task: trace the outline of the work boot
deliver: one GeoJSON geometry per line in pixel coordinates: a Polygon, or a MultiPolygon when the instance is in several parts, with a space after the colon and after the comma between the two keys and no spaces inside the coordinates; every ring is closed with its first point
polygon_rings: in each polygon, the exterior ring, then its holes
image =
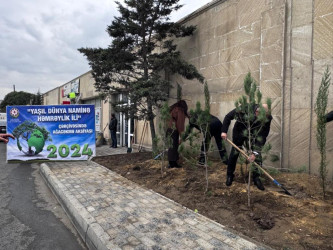
{"type": "Polygon", "coordinates": [[[169,164],[167,168],[181,168],[180,164],[179,166],[178,163],[175,161],[169,161],[169,164]]]}
{"type": "Polygon", "coordinates": [[[205,158],[204,157],[200,157],[198,161],[199,166],[200,165],[204,165],[205,163],[205,158]]]}
{"type": "Polygon", "coordinates": [[[233,181],[233,177],[235,176],[232,175],[227,175],[226,186],[231,186],[233,181]]]}
{"type": "Polygon", "coordinates": [[[167,168],[174,168],[175,166],[175,161],[169,161],[169,164],[167,168]]]}
{"type": "Polygon", "coordinates": [[[255,176],[253,180],[255,185],[256,185],[258,189],[264,191],[262,190],[266,190],[265,189],[259,177],[260,176],[255,176]]]}
{"type": "Polygon", "coordinates": [[[181,164],[180,166],[176,161],[175,164],[174,168],[182,168],[181,164]]]}

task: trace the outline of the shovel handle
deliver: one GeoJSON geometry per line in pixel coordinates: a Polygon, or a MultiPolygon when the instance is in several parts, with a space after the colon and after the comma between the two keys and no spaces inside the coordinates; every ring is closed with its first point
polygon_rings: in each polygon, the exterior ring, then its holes
{"type": "MultiPolygon", "coordinates": [[[[253,162],[264,174],[274,182],[276,181],[272,176],[257,163],[255,162],[253,162]]],[[[241,149],[230,140],[227,138],[226,140],[235,148],[247,158],[249,158],[249,156],[241,149]]]]}
{"type": "MultiPolygon", "coordinates": [[[[265,170],[258,164],[255,162],[253,162],[267,177],[271,179],[274,183],[285,191],[285,193],[291,196],[293,195],[281,184],[277,181],[265,170]]],[[[248,158],[248,155],[241,149],[230,140],[227,138],[226,140],[235,148],[246,157],[248,158]]]]}

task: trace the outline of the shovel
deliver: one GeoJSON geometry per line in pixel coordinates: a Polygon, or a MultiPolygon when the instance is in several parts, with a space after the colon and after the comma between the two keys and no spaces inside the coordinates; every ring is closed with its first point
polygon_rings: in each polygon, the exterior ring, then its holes
{"type": "Polygon", "coordinates": [[[155,159],[153,160],[156,160],[161,157],[163,153],[167,152],[169,150],[166,150],[162,152],[153,158],[155,159]]]}
{"type": "MultiPolygon", "coordinates": [[[[255,162],[253,162],[262,172],[278,186],[283,189],[286,194],[292,196],[290,192],[281,184],[276,180],[266,171],[257,163],[255,162]]],[[[247,158],[249,157],[246,153],[237,146],[231,141],[227,138],[226,140],[235,148],[247,158]]]]}

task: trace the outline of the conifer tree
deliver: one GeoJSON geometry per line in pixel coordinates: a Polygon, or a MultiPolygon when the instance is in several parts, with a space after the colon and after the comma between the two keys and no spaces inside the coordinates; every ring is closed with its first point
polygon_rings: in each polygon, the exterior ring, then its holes
{"type": "Polygon", "coordinates": [[[179,74],[187,79],[197,79],[203,83],[203,77],[194,66],[188,63],[181,57],[181,53],[177,50],[177,46],[173,43],[173,39],[192,35],[195,28],[194,26],[185,26],[179,23],[171,22],[169,17],[172,12],[177,10],[183,6],[178,4],[179,0],[125,0],[123,4],[116,1],[120,15],[113,20],[111,25],[107,26],[107,31],[112,40],[111,45],[107,48],[81,48],[78,50],[86,56],[92,69],[92,74],[95,80],[95,86],[98,92],[109,94],[114,93],[126,93],[130,99],[130,103],[126,105],[117,106],[118,111],[128,112],[129,110],[133,111],[134,118],[141,119],[145,119],[149,122],[152,139],[153,150],[156,146],[154,139],[156,135],[154,123],[154,118],[158,109],[168,98],[169,89],[171,85],[168,74],[179,74]]]}
{"type": "MultiPolygon", "coordinates": [[[[247,141],[246,141],[244,146],[246,150],[248,155],[251,155],[253,151],[259,151],[262,153],[267,153],[271,148],[269,144],[265,144],[263,148],[255,148],[255,140],[262,140],[259,135],[265,124],[268,120],[265,109],[262,105],[262,95],[255,81],[252,77],[250,71],[246,76],[244,80],[244,85],[245,95],[241,96],[235,103],[237,113],[241,114],[236,117],[237,121],[243,123],[246,128],[243,132],[245,137],[247,137],[247,141]],[[254,112],[255,107],[259,107],[259,114],[256,116],[254,112]]],[[[251,172],[256,170],[252,163],[249,169],[250,171],[248,181],[248,204],[250,207],[250,194],[251,172]]],[[[267,102],[269,114],[271,110],[271,101],[268,97],[267,102]]]]}
{"type": "Polygon", "coordinates": [[[182,140],[184,141],[187,139],[189,142],[189,147],[185,148],[184,142],[181,144],[179,150],[184,156],[184,157],[190,164],[197,165],[197,158],[199,154],[204,156],[204,160],[203,165],[205,169],[206,184],[205,193],[208,191],[209,180],[208,179],[208,167],[210,163],[208,160],[209,143],[211,138],[209,128],[210,118],[211,120],[210,111],[210,95],[207,82],[206,81],[204,85],[205,105],[204,109],[201,108],[201,104],[198,100],[195,110],[190,109],[190,125],[187,125],[186,130],[183,136],[182,140]],[[192,128],[193,124],[200,131],[193,131],[192,128]]]}
{"type": "Polygon", "coordinates": [[[155,137],[157,148],[158,149],[154,152],[155,156],[156,161],[157,159],[161,160],[161,174],[163,178],[164,168],[164,164],[166,160],[166,153],[168,149],[171,145],[172,144],[171,139],[171,135],[167,133],[168,126],[168,122],[171,118],[170,110],[167,102],[165,102],[161,108],[160,111],[159,136],[155,137]]]}
{"type": "Polygon", "coordinates": [[[328,67],[327,67],[322,78],[321,84],[319,88],[315,105],[315,112],[317,116],[317,131],[316,136],[317,142],[317,146],[320,152],[320,164],[319,169],[324,199],[326,194],[326,179],[327,175],[326,144],[326,112],[328,101],[328,96],[331,77],[330,79],[330,73],[328,67]]]}
{"type": "Polygon", "coordinates": [[[39,90],[38,91],[36,95],[35,94],[32,101],[32,105],[42,105],[43,99],[43,98],[39,90]]]}

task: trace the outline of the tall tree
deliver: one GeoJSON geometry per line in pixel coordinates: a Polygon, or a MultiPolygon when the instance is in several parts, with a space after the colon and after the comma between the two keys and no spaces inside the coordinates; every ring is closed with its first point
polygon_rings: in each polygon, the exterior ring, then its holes
{"type": "Polygon", "coordinates": [[[13,91],[13,92],[8,93],[4,98],[0,105],[0,110],[3,112],[5,112],[6,108],[6,106],[11,105],[27,105],[32,104],[35,98],[35,95],[33,94],[22,91],[17,92],[13,91]]]}
{"type": "Polygon", "coordinates": [[[108,33],[112,39],[111,45],[107,48],[81,48],[78,50],[86,56],[92,69],[92,74],[95,80],[95,86],[98,91],[103,94],[120,93],[126,93],[130,99],[130,104],[117,106],[118,110],[131,114],[138,119],[145,119],[149,121],[151,134],[153,143],[153,150],[155,147],[154,139],[156,136],[154,123],[153,121],[157,111],[168,98],[168,94],[171,84],[169,79],[170,74],[179,74],[187,79],[197,79],[202,83],[204,79],[194,66],[186,62],[181,56],[173,40],[179,37],[184,37],[192,35],[195,29],[195,26],[185,26],[178,23],[171,22],[169,17],[172,12],[177,10],[183,6],[178,4],[179,0],[125,0],[123,4],[116,2],[121,16],[115,18],[107,28],[108,33]]]}
{"type": "Polygon", "coordinates": [[[43,98],[39,90],[38,90],[37,94],[33,96],[32,105],[42,105],[43,99],[43,98]]]}

